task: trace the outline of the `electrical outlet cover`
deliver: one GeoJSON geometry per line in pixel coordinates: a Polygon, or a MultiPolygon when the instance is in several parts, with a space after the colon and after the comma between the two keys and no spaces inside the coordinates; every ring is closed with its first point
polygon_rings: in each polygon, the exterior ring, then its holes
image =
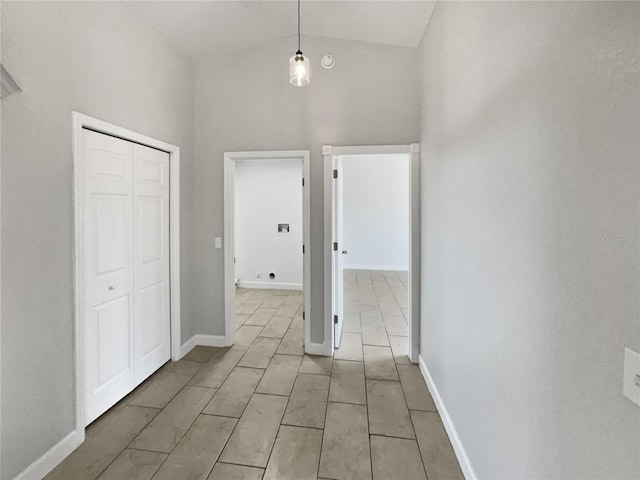
{"type": "Polygon", "coordinates": [[[640,407],[640,354],[628,348],[625,348],[624,363],[623,386],[623,395],[640,407]]]}

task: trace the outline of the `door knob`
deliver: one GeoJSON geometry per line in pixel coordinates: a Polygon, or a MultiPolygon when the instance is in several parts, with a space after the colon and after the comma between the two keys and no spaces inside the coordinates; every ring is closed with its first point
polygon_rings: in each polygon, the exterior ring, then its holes
{"type": "Polygon", "coordinates": [[[346,250],[342,250],[342,254],[344,255],[348,253],[348,251],[346,250]]]}

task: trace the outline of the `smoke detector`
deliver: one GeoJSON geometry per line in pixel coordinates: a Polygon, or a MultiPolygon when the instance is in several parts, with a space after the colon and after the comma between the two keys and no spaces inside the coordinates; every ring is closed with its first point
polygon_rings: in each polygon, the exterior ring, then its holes
{"type": "Polygon", "coordinates": [[[321,62],[321,66],[326,69],[331,69],[335,64],[335,58],[331,55],[326,55],[322,57],[321,62]]]}

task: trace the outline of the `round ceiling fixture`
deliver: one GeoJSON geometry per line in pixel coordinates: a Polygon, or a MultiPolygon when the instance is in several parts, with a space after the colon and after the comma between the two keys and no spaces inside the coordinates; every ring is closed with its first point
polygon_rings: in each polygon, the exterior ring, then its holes
{"type": "Polygon", "coordinates": [[[326,55],[322,57],[321,62],[321,66],[326,69],[331,69],[335,64],[335,58],[331,55],[326,55]]]}

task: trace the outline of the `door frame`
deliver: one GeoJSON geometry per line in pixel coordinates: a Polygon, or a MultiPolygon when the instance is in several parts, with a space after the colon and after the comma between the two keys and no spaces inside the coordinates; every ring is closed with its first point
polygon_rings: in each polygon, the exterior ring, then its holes
{"type": "Polygon", "coordinates": [[[305,318],[303,322],[305,351],[309,353],[310,342],[311,296],[311,269],[310,198],[310,150],[287,150],[283,151],[256,151],[224,152],[224,281],[225,303],[225,342],[228,347],[235,342],[236,319],[235,306],[235,278],[234,268],[235,246],[235,161],[280,159],[287,160],[302,160],[303,166],[303,277],[303,302],[305,318]]]}
{"type": "Polygon", "coordinates": [[[408,355],[411,363],[417,363],[418,359],[420,340],[420,172],[419,168],[420,150],[418,142],[406,145],[344,146],[334,146],[328,145],[321,147],[324,160],[324,304],[325,317],[324,336],[326,348],[326,355],[333,355],[334,349],[333,320],[335,295],[333,283],[334,200],[335,196],[333,173],[333,158],[337,156],[354,155],[405,154],[409,155],[409,183],[410,207],[409,229],[410,234],[409,265],[409,284],[408,355]]]}
{"type": "Polygon", "coordinates": [[[181,333],[180,296],[180,147],[129,130],[101,120],[73,111],[72,116],[73,179],[74,239],[74,284],[75,404],[75,429],[81,443],[85,439],[84,359],[84,264],[84,241],[82,228],[84,184],[82,146],[82,133],[85,128],[93,131],[151,147],[169,153],[169,185],[170,191],[169,195],[170,287],[170,343],[171,359],[175,361],[180,358],[181,333]]]}
{"type": "Polygon", "coordinates": [[[342,157],[338,155],[332,155],[333,162],[334,178],[332,189],[333,206],[332,210],[333,216],[333,240],[331,240],[341,247],[337,251],[333,250],[332,269],[332,275],[333,315],[332,342],[334,350],[339,347],[340,341],[342,337],[342,331],[344,324],[344,275],[341,280],[338,274],[341,269],[344,273],[344,262],[343,253],[345,246],[343,245],[344,237],[344,203],[343,164],[342,157]],[[339,316],[342,311],[342,318],[339,316]],[[340,332],[339,337],[336,332],[340,332]]]}

